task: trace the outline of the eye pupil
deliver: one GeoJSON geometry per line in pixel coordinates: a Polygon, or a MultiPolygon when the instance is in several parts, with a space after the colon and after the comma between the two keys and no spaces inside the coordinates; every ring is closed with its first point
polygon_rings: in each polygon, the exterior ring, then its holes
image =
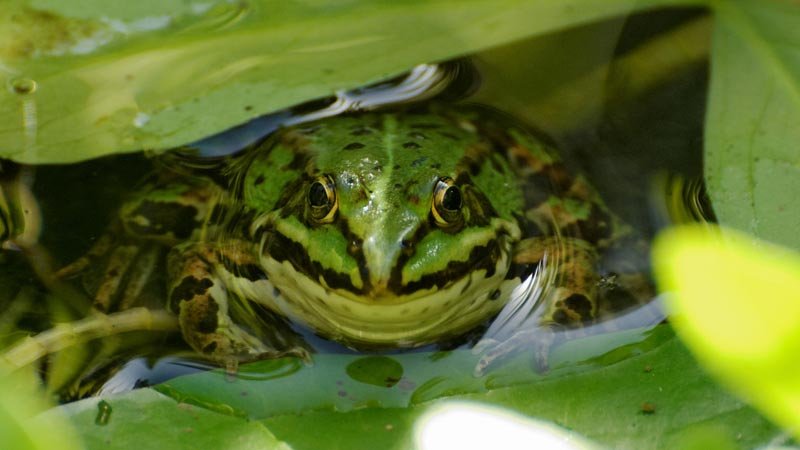
{"type": "Polygon", "coordinates": [[[309,202],[312,207],[322,207],[328,205],[329,201],[328,195],[325,186],[321,182],[317,181],[312,184],[310,188],[308,198],[309,198],[309,202]]]}
{"type": "Polygon", "coordinates": [[[451,211],[456,211],[460,209],[462,205],[462,198],[460,190],[454,186],[450,186],[445,190],[442,200],[442,205],[444,209],[451,211]]]}

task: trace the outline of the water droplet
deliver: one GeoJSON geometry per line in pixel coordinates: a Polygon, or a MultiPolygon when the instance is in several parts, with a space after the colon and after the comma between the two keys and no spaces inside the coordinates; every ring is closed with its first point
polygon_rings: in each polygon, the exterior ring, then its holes
{"type": "Polygon", "coordinates": [[[138,128],[141,128],[149,122],[150,118],[151,117],[147,114],[142,112],[138,112],[140,113],[137,113],[133,120],[133,125],[138,128]]]}
{"type": "Polygon", "coordinates": [[[35,80],[27,78],[14,78],[9,81],[9,87],[12,92],[19,95],[26,95],[34,93],[36,90],[38,85],[35,80]]]}

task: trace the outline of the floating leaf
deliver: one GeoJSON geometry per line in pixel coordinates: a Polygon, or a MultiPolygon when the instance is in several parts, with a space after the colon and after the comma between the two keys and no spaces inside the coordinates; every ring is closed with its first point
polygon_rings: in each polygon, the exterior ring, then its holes
{"type": "MultiPolygon", "coordinates": [[[[70,404],[41,416],[42,421],[58,414],[69,414],[73,424],[80,430],[87,449],[158,449],[193,450],[199,448],[224,448],[233,450],[291,448],[279,441],[260,423],[214,412],[191,405],[177,402],[150,389],[142,389],[122,395],[98,399],[90,399],[70,404]]],[[[47,448],[63,448],[57,445],[47,448]]]]}
{"type": "Polygon", "coordinates": [[[0,85],[7,87],[0,91],[0,156],[28,163],[64,163],[117,152],[174,147],[217,133],[254,117],[344,89],[357,87],[404,72],[417,64],[450,59],[518,39],[640,9],[669,4],[697,4],[691,0],[513,0],[460,2],[455,0],[400,2],[384,0],[367,3],[352,1],[330,3],[143,0],[132,6],[126,3],[101,1],[11,0],[0,18],[0,85]]]}

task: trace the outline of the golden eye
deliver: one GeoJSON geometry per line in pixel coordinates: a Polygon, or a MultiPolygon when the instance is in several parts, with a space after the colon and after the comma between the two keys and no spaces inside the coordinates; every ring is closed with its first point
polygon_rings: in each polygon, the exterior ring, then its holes
{"type": "Polygon", "coordinates": [[[319,176],[310,186],[308,193],[308,202],[310,209],[312,219],[319,223],[329,223],[333,222],[338,206],[338,200],[336,194],[334,181],[329,175],[319,176]]]}
{"type": "Polygon", "coordinates": [[[438,180],[435,186],[431,211],[437,225],[441,227],[451,227],[460,224],[462,217],[461,211],[463,203],[462,194],[460,189],[450,177],[443,177],[438,180]]]}

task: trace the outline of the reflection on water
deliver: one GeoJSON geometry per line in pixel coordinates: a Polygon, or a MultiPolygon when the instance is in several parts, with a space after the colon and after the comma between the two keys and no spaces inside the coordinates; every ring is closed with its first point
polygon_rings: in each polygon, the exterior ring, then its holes
{"type": "MultiPolygon", "coordinates": [[[[527,360],[539,345],[544,356],[561,342],[622,329],[648,328],[664,319],[652,295],[646,239],[633,232],[596,261],[576,266],[570,264],[593,253],[577,247],[573,240],[587,229],[563,226],[552,208],[527,219],[541,230],[550,230],[554,237],[544,249],[527,249],[534,257],[506,282],[507,303],[494,319],[463,336],[448,337],[446,342],[409,350],[383,350],[378,353],[401,354],[477,346],[472,363],[488,353],[499,361],[519,355],[522,348],[528,348],[527,360]],[[597,274],[585,288],[601,300],[600,304],[587,306],[608,321],[593,325],[578,313],[583,306],[581,298],[558,297],[565,286],[564,280],[574,275],[563,267],[592,268],[597,274]],[[564,320],[549,321],[543,335],[539,330],[543,317],[560,317],[564,320]],[[498,345],[516,339],[520,345],[505,347],[498,345]]],[[[421,65],[405,76],[354,91],[339,92],[336,96],[253,120],[247,124],[190,145],[157,161],[160,168],[182,174],[198,173],[217,180],[222,174],[223,158],[264,139],[275,130],[338,115],[391,108],[431,100],[458,102],[475,90],[478,76],[466,61],[440,65],[421,65]]],[[[108,221],[134,185],[151,170],[151,162],[136,156],[92,162],[75,167],[75,180],[48,167],[40,168],[46,177],[37,190],[45,219],[42,246],[53,260],[65,263],[74,260],[86,251],[88,240],[97,243],[108,221]],[[81,188],[77,180],[89,178],[89,188],[81,188]],[[57,182],[75,183],[58,192],[57,182]]],[[[154,337],[107,337],[87,349],[67,352],[46,360],[43,367],[96,381],[99,393],[114,393],[203,369],[207,366],[182,357],[157,358],[177,351],[186,356],[186,348],[162,344],[176,338],[154,337]],[[64,359],[76,362],[68,369],[62,369],[64,359]]],[[[679,221],[712,219],[700,182],[675,175],[653,185],[649,201],[655,227],[679,221]]],[[[24,289],[0,298],[0,307],[20,330],[39,331],[52,321],[71,321],[80,318],[86,309],[55,306],[62,311],[50,314],[10,314],[22,305],[58,305],[58,292],[24,289]]],[[[353,362],[346,370],[355,380],[398,383],[404,370],[386,362],[391,357],[368,354],[373,355],[353,362]],[[369,369],[378,358],[377,370],[369,369]]],[[[352,354],[361,352],[320,337],[300,324],[285,324],[291,337],[279,336],[270,339],[301,339],[317,353],[352,354]]],[[[18,234],[19,216],[10,205],[19,205],[19,193],[3,184],[4,203],[0,203],[5,239],[18,234]]],[[[573,186],[553,186],[550,179],[545,185],[532,174],[527,193],[561,200],[573,186]]],[[[295,361],[291,368],[282,361],[266,372],[251,373],[244,369],[240,376],[275,378],[297,372],[302,363],[295,361]]],[[[276,320],[259,307],[250,305],[236,313],[249,318],[251,328],[263,328],[263,323],[276,320]]],[[[1,344],[8,344],[19,337],[18,331],[4,333],[1,344]]],[[[161,274],[155,280],[165,285],[166,267],[154,265],[161,274]]],[[[163,303],[166,293],[163,286],[151,295],[163,303]]],[[[19,264],[19,259],[2,255],[4,264],[19,264]]],[[[447,386],[447,381],[432,376],[436,386],[447,386]]],[[[7,275],[1,281],[12,284],[20,281],[7,275]]],[[[28,273],[20,277],[29,282],[36,274],[28,273]]],[[[54,385],[67,386],[70,382],[62,380],[54,385]]],[[[10,173],[9,166],[3,165],[3,173],[10,173]]],[[[136,280],[121,278],[128,285],[136,280]]],[[[136,116],[143,124],[148,119],[136,116]]],[[[10,330],[7,323],[0,330],[10,330]]]]}

